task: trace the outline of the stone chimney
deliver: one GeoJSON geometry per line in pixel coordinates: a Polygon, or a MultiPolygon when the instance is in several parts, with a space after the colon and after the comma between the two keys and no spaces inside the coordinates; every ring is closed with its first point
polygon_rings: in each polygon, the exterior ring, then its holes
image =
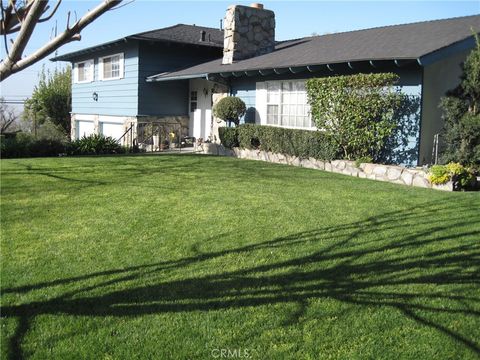
{"type": "Polygon", "coordinates": [[[232,5],[227,10],[224,22],[224,47],[222,64],[232,64],[233,62],[272,52],[275,45],[275,16],[273,11],[264,9],[262,4],[255,3],[250,6],[232,5]]]}

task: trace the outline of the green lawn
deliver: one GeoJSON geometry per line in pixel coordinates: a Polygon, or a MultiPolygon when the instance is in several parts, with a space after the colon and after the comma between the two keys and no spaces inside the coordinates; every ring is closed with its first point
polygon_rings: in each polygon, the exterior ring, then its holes
{"type": "Polygon", "coordinates": [[[255,359],[477,359],[480,353],[480,193],[448,193],[364,180],[319,171],[229,158],[166,155],[5,160],[1,160],[1,358],[68,359],[214,359],[226,355],[255,359]]]}

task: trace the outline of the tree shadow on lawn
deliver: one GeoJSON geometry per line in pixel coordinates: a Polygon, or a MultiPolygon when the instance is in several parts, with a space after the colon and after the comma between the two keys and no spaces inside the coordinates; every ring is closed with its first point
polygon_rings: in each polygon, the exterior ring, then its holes
{"type": "MultiPolygon", "coordinates": [[[[64,166],[50,166],[40,163],[29,163],[16,161],[12,163],[23,170],[2,170],[3,176],[12,175],[39,176],[77,185],[81,188],[86,187],[120,184],[127,186],[138,186],[137,182],[132,182],[132,178],[156,176],[178,179],[193,173],[198,177],[210,176],[214,179],[218,179],[218,173],[221,173],[225,181],[225,176],[237,180],[242,179],[252,182],[252,178],[263,177],[265,174],[258,174],[258,165],[249,161],[223,161],[217,158],[207,157],[200,155],[168,155],[152,159],[157,161],[139,161],[142,159],[120,157],[124,162],[107,163],[103,166],[81,163],[76,166],[72,165],[64,166]]],[[[166,182],[161,186],[165,189],[166,182]]],[[[155,188],[160,187],[156,182],[155,188]]],[[[100,156],[94,160],[101,160],[100,156]]]]}
{"type": "MultiPolygon", "coordinates": [[[[277,180],[283,183],[286,177],[300,168],[279,164],[266,164],[262,162],[251,160],[216,157],[201,155],[174,155],[160,155],[156,160],[143,162],[137,157],[130,158],[120,155],[118,159],[124,162],[106,163],[104,167],[97,164],[81,163],[77,165],[59,166],[48,166],[40,163],[14,162],[13,164],[24,170],[3,170],[2,175],[20,175],[45,177],[75,186],[79,188],[114,185],[119,184],[130,187],[138,187],[138,180],[144,178],[150,180],[152,175],[162,177],[164,181],[155,182],[154,185],[142,183],[142,187],[161,188],[165,190],[177,190],[179,182],[194,174],[196,178],[218,182],[219,174],[224,182],[231,180],[248,182],[257,181],[266,181],[270,183],[277,180]],[[132,183],[132,178],[137,179],[132,183]]],[[[308,177],[308,171],[315,171],[317,176],[322,177],[323,181],[331,181],[334,185],[344,181],[354,181],[354,178],[339,174],[329,173],[308,169],[303,175],[308,177]]],[[[13,188],[17,185],[7,185],[5,189],[13,188]]],[[[99,155],[95,160],[101,160],[99,155]]],[[[300,177],[299,172],[294,175],[300,177]]]]}
{"type": "Polygon", "coordinates": [[[434,315],[439,314],[479,318],[479,297],[466,296],[462,293],[477,287],[479,282],[480,230],[473,219],[464,215],[473,209],[467,206],[436,203],[384,214],[344,225],[325,227],[236,248],[199,254],[181,259],[100,272],[19,287],[2,289],[2,294],[25,294],[36,290],[56,287],[55,291],[64,293],[49,300],[41,300],[19,305],[2,306],[2,317],[15,317],[18,322],[16,332],[10,339],[10,358],[23,358],[22,343],[32,321],[36,316],[44,314],[124,317],[151,314],[197,311],[206,311],[287,303],[297,303],[298,311],[285,317],[284,326],[297,322],[306,313],[310,301],[317,299],[333,299],[348,304],[372,308],[387,307],[397,310],[422,327],[426,327],[456,341],[474,353],[480,354],[478,334],[462,333],[453,330],[434,315]],[[252,257],[269,253],[271,258],[267,262],[233,270],[222,270],[218,263],[231,261],[233,256],[252,257]],[[168,272],[174,270],[178,272],[212,260],[216,263],[210,267],[218,273],[185,277],[180,280],[168,280],[168,272]],[[303,247],[305,254],[281,260],[275,254],[289,254],[303,247]],[[134,281],[139,284],[120,290],[111,290],[110,286],[134,281]],[[89,291],[102,289],[106,292],[101,295],[88,295],[89,291]],[[443,216],[434,224],[435,219],[440,212],[443,216]]]}

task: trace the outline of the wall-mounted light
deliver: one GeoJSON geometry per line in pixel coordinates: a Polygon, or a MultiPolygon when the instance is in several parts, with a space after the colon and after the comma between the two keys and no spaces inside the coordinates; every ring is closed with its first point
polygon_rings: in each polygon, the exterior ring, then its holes
{"type": "Polygon", "coordinates": [[[206,88],[204,88],[203,91],[205,97],[207,97],[209,92],[210,91],[206,88]]]}
{"type": "Polygon", "coordinates": [[[98,100],[98,93],[97,92],[93,92],[92,96],[93,100],[97,102],[98,100]]]}

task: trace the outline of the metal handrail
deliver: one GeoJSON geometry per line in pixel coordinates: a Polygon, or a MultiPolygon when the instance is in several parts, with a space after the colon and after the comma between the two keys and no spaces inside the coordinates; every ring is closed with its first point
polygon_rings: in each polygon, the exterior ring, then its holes
{"type": "Polygon", "coordinates": [[[134,124],[135,123],[131,123],[130,127],[129,127],[117,141],[118,142],[120,143],[123,138],[130,132],[132,131],[134,124]]]}

